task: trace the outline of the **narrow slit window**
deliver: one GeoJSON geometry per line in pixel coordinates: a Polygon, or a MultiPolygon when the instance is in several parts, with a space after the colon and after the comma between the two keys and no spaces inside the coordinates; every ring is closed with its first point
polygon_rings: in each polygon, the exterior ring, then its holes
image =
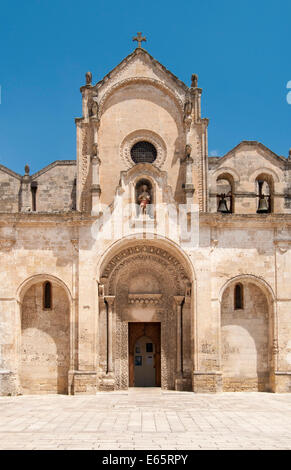
{"type": "Polygon", "coordinates": [[[243,309],[243,286],[240,284],[236,284],[234,292],[234,303],[235,309],[243,309]]]}
{"type": "Polygon", "coordinates": [[[36,211],[36,198],[37,186],[37,182],[32,182],[31,185],[32,202],[32,211],[36,211]]]}
{"type": "Polygon", "coordinates": [[[51,284],[50,282],[46,282],[44,285],[44,308],[47,309],[51,309],[52,307],[52,289],[51,284]]]}

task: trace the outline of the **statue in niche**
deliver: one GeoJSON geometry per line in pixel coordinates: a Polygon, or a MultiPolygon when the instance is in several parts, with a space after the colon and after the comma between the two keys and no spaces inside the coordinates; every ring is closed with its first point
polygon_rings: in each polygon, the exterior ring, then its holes
{"type": "Polygon", "coordinates": [[[91,96],[88,101],[88,115],[91,117],[97,117],[98,109],[98,104],[91,96]]]}
{"type": "Polygon", "coordinates": [[[185,158],[190,157],[191,155],[192,148],[190,144],[186,144],[185,149],[185,158]]]}
{"type": "Polygon", "coordinates": [[[144,185],[142,185],[140,194],[138,196],[138,201],[140,208],[140,213],[142,214],[146,214],[147,210],[147,205],[150,203],[151,199],[150,194],[148,191],[148,187],[145,183],[144,185]]]}
{"type": "Polygon", "coordinates": [[[185,118],[190,117],[191,115],[192,109],[192,105],[191,100],[190,102],[189,100],[185,102],[184,109],[184,114],[185,118]]]}

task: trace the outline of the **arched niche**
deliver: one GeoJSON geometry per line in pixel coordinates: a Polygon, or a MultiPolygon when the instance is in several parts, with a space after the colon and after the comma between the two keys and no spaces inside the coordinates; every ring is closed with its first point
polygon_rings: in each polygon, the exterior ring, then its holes
{"type": "Polygon", "coordinates": [[[222,173],[218,175],[216,180],[217,202],[217,209],[219,212],[222,205],[222,199],[227,212],[230,213],[234,213],[235,198],[234,197],[235,189],[235,185],[233,176],[229,173],[222,173]]]}
{"type": "Polygon", "coordinates": [[[269,213],[273,212],[274,202],[274,179],[270,174],[266,173],[260,173],[256,178],[256,184],[257,206],[257,213],[269,213]]]}
{"type": "Polygon", "coordinates": [[[273,381],[274,359],[272,353],[272,348],[274,340],[274,318],[272,297],[265,284],[254,278],[245,276],[235,279],[228,283],[223,290],[221,297],[221,356],[223,387],[223,391],[271,391],[273,387],[273,381]],[[239,285],[242,304],[236,305],[237,289],[239,285]]]}
{"type": "Polygon", "coordinates": [[[137,217],[143,215],[147,215],[152,218],[154,217],[155,192],[155,189],[150,179],[141,177],[137,180],[135,184],[135,189],[134,187],[135,195],[136,212],[137,217]]]}
{"type": "Polygon", "coordinates": [[[68,394],[68,374],[70,366],[70,299],[66,290],[60,281],[55,282],[52,277],[41,276],[26,281],[19,292],[20,306],[20,326],[21,330],[19,344],[19,378],[20,392],[24,394],[59,393],[68,394]],[[48,309],[45,303],[45,287],[49,282],[50,287],[51,303],[48,309]]]}

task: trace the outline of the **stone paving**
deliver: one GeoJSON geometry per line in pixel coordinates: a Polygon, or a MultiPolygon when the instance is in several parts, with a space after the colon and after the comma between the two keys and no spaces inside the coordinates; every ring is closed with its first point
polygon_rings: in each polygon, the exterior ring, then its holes
{"type": "Polygon", "coordinates": [[[0,449],[155,449],[159,450],[176,449],[291,449],[291,394],[245,393],[197,394],[186,392],[164,391],[157,389],[131,389],[125,392],[98,393],[94,396],[66,396],[60,395],[0,397],[0,449]]]}

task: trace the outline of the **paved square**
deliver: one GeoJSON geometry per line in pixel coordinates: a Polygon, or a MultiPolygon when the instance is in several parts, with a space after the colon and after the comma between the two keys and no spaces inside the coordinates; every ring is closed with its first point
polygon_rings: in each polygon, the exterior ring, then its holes
{"type": "Polygon", "coordinates": [[[0,449],[183,449],[291,449],[291,394],[246,393],[196,394],[188,392],[162,391],[158,389],[130,389],[129,391],[100,393],[94,396],[72,396],[56,395],[5,397],[0,397],[0,449]]]}

